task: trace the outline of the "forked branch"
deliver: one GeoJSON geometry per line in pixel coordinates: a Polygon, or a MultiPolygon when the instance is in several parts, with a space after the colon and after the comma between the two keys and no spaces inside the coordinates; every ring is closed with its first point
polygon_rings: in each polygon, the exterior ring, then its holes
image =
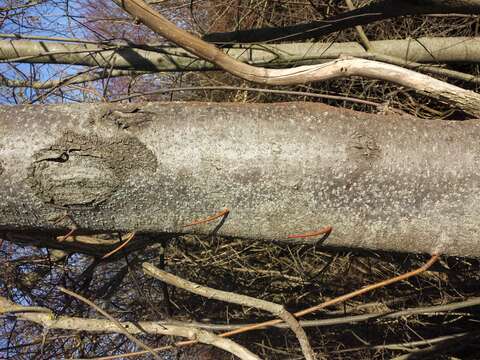
{"type": "Polygon", "coordinates": [[[359,76],[387,81],[411,88],[447,103],[475,116],[480,116],[480,95],[476,93],[444,82],[423,74],[394,65],[364,59],[342,58],[322,64],[301,66],[288,69],[271,69],[249,65],[241,62],[231,57],[212,44],[208,43],[178,27],[141,0],[112,0],[130,14],[137,20],[141,21],[152,30],[193,54],[216,65],[222,69],[245,80],[268,85],[292,85],[352,76],[359,76]]]}
{"type": "MultiPolygon", "coordinates": [[[[406,280],[414,276],[416,276],[426,271],[437,262],[440,256],[439,254],[434,254],[425,264],[418,268],[409,272],[369,285],[349,293],[327,301],[312,307],[300,311],[293,314],[297,318],[317,311],[324,308],[343,302],[372,291],[392,284],[398,282],[406,280]]],[[[247,326],[220,334],[221,337],[228,337],[237,334],[259,329],[267,328],[282,323],[283,319],[274,319],[272,320],[247,326]]],[[[176,343],[175,346],[187,346],[197,343],[193,340],[191,341],[184,341],[176,343]]],[[[137,352],[128,354],[128,356],[137,356],[147,353],[144,351],[137,352]]],[[[121,356],[113,356],[108,359],[116,359],[120,357],[125,358],[125,354],[121,356]]],[[[167,348],[162,348],[154,350],[164,350],[167,348]]]]}
{"type": "Polygon", "coordinates": [[[290,313],[281,305],[252,297],[202,286],[179,277],[157,268],[153,265],[148,263],[144,263],[143,268],[145,273],[162,281],[171,285],[201,296],[208,298],[236,304],[244,306],[252,307],[269,312],[275,316],[281,318],[292,330],[295,334],[301,346],[303,354],[307,360],[311,360],[315,359],[315,355],[304,330],[294,316],[290,313]]]}
{"type": "MultiPolygon", "coordinates": [[[[17,318],[39,324],[48,329],[58,329],[89,332],[124,333],[126,331],[132,335],[145,333],[155,335],[179,336],[191,339],[196,339],[192,341],[207,344],[208,344],[229,352],[243,360],[259,360],[259,357],[254,354],[247,349],[231,340],[214,334],[202,329],[198,329],[190,326],[163,324],[156,322],[120,322],[121,328],[115,323],[108,319],[88,319],[76,317],[61,316],[55,317],[49,309],[45,308],[35,307],[35,308],[18,305],[0,296],[0,313],[14,313],[17,318]]],[[[119,357],[125,358],[129,356],[128,354],[108,357],[113,359],[119,357]]],[[[150,353],[147,349],[140,353],[150,353]]],[[[162,350],[157,348],[153,350],[156,352],[162,350]]]]}

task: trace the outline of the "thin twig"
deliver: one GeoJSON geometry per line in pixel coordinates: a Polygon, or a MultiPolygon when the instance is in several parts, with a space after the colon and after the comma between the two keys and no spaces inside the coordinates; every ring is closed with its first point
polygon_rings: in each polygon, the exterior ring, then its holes
{"type": "Polygon", "coordinates": [[[109,257],[122,249],[126,246],[127,246],[129,242],[133,239],[136,233],[135,231],[128,233],[127,236],[125,238],[124,242],[116,248],[103,256],[102,259],[105,259],[109,257]]]}
{"type": "Polygon", "coordinates": [[[72,226],[67,234],[66,234],[60,238],[59,239],[58,241],[61,242],[65,241],[68,238],[73,235],[73,234],[77,229],[77,227],[76,226],[72,226]]]}
{"type": "Polygon", "coordinates": [[[194,86],[192,87],[164,88],[146,92],[130,94],[130,95],[111,100],[111,102],[118,102],[131,99],[137,97],[171,92],[190,91],[216,90],[237,91],[244,91],[264,93],[269,93],[283,95],[287,95],[309,97],[352,102],[371,106],[378,107],[382,104],[371,101],[357,98],[338,95],[325,94],[321,94],[302,91],[295,91],[272,89],[247,87],[239,86],[194,86]]]}
{"type": "Polygon", "coordinates": [[[121,333],[125,335],[129,339],[140,347],[144,349],[148,352],[152,354],[153,357],[157,360],[162,360],[160,356],[150,347],[138,339],[129,332],[120,322],[110,315],[104,310],[99,307],[91,301],[84,297],[62,287],[58,287],[59,290],[69,295],[74,297],[83,302],[87,304],[96,310],[117,326],[121,333]]]}
{"type": "MultiPolygon", "coordinates": [[[[429,352],[433,350],[432,345],[443,344],[447,341],[449,345],[453,341],[465,341],[465,337],[475,336],[479,336],[480,334],[477,330],[477,332],[466,332],[458,333],[427,339],[409,342],[390,344],[384,344],[372,346],[359,347],[336,351],[334,352],[339,354],[344,353],[368,349],[373,350],[397,350],[395,351],[404,350],[408,350],[416,348],[420,346],[431,346],[430,348],[419,349],[413,351],[412,355],[420,355],[419,352],[424,351],[429,352]]],[[[404,359],[403,355],[394,359],[400,360],[398,359],[404,359]]]]}
{"type": "Polygon", "coordinates": [[[188,227],[205,223],[210,222],[221,217],[226,217],[229,213],[230,212],[229,209],[225,209],[212,216],[208,217],[204,219],[196,220],[191,223],[185,225],[182,227],[188,227]]]}
{"type": "MultiPolygon", "coordinates": [[[[355,297],[382,287],[392,284],[396,282],[403,281],[411,277],[421,274],[430,268],[438,259],[440,255],[434,254],[430,259],[430,260],[421,267],[417,269],[401,275],[369,285],[357,290],[344,295],[340,296],[317,305],[292,314],[296,317],[300,317],[317,311],[330,306],[349,300],[355,297]]],[[[228,332],[221,334],[221,336],[229,336],[261,328],[272,326],[283,322],[279,319],[272,320],[228,332]]]]}
{"type": "Polygon", "coordinates": [[[288,324],[297,337],[302,349],[303,354],[307,360],[311,360],[315,359],[315,354],[309,342],[305,332],[294,316],[290,313],[281,305],[263,300],[244,295],[234,293],[211,288],[194,283],[159,269],[153,265],[148,263],[143,263],[143,268],[145,273],[171,285],[210,299],[214,299],[235,304],[257,308],[269,312],[275,316],[280,317],[284,322],[288,324]]]}
{"type": "Polygon", "coordinates": [[[309,232],[302,234],[289,235],[287,238],[289,239],[293,239],[304,238],[312,237],[320,235],[327,234],[331,233],[333,228],[330,226],[326,226],[317,231],[309,232]]]}
{"type": "Polygon", "coordinates": [[[53,224],[57,224],[66,219],[70,219],[70,220],[72,224],[68,233],[65,235],[56,239],[60,242],[62,242],[64,241],[71,236],[72,236],[75,231],[78,230],[78,227],[72,218],[68,213],[65,213],[65,214],[61,216],[53,222],[55,223],[53,224]]]}
{"type": "MultiPolygon", "coordinates": [[[[480,305],[480,296],[466,300],[449,304],[425,307],[409,308],[393,312],[389,311],[384,312],[345,316],[313,320],[303,320],[299,322],[302,327],[318,327],[356,323],[371,320],[393,319],[415,315],[442,314],[452,311],[469,307],[480,305]]],[[[173,325],[187,325],[208,330],[225,331],[236,329],[253,325],[254,324],[213,324],[197,322],[174,322],[161,322],[164,326],[173,325]]],[[[288,328],[287,324],[281,323],[274,326],[278,328],[288,328]]]]}
{"type": "MultiPolygon", "coordinates": [[[[435,254],[422,266],[414,270],[395,277],[372,284],[360,289],[325,302],[313,307],[294,313],[293,316],[298,317],[317,311],[326,307],[340,303],[373,290],[387,286],[396,282],[403,281],[409,278],[420,274],[426,271],[439,259],[440,255],[435,254]]],[[[274,326],[283,322],[280,318],[244,327],[220,334],[221,337],[228,337],[237,334],[257,329],[274,326]]],[[[194,340],[189,341],[176,342],[174,346],[158,348],[154,349],[157,351],[171,349],[175,347],[188,346],[198,342],[194,340]]],[[[108,359],[115,359],[141,355],[146,354],[146,351],[140,351],[127,354],[117,355],[109,357],[108,359]]]]}

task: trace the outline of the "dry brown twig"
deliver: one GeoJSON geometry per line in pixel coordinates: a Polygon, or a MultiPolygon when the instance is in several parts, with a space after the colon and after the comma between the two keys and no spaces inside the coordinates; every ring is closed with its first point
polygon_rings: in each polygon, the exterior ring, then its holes
{"type": "Polygon", "coordinates": [[[301,234],[298,234],[290,235],[286,238],[291,239],[306,238],[310,237],[314,237],[320,235],[329,234],[332,232],[333,228],[330,226],[326,226],[317,231],[309,232],[301,234]]]}
{"type": "Polygon", "coordinates": [[[129,233],[128,233],[123,240],[123,242],[117,247],[113,250],[103,256],[102,259],[105,259],[109,257],[122,249],[126,246],[127,246],[130,241],[135,237],[136,232],[134,231],[129,233]]]}
{"type": "MultiPolygon", "coordinates": [[[[294,313],[294,317],[301,317],[325,308],[351,299],[355,297],[382,287],[392,284],[396,282],[403,281],[413,276],[419,275],[427,270],[439,259],[439,255],[435,254],[430,259],[430,260],[421,267],[417,269],[383,281],[369,285],[347,294],[338,297],[301,311],[294,313]]],[[[269,326],[275,325],[281,323],[281,320],[275,319],[240,329],[235,330],[222,334],[224,336],[229,336],[269,326]]]]}
{"type": "Polygon", "coordinates": [[[228,216],[228,215],[230,211],[229,209],[225,209],[212,216],[208,217],[204,219],[196,220],[190,223],[183,226],[184,228],[196,225],[207,223],[219,218],[228,216]]]}
{"type": "Polygon", "coordinates": [[[55,223],[53,224],[57,224],[61,222],[66,219],[70,219],[72,225],[69,226],[69,231],[67,234],[60,237],[56,237],[59,242],[63,242],[64,241],[71,236],[72,236],[75,231],[78,230],[78,226],[76,224],[73,220],[71,216],[67,213],[65,213],[65,214],[61,216],[53,222],[55,223]]]}

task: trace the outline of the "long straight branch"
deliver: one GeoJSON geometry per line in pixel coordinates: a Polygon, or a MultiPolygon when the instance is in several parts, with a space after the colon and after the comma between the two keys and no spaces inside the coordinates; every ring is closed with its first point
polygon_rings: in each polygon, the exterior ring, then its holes
{"type": "MultiPolygon", "coordinates": [[[[480,296],[466,300],[442,305],[437,305],[424,307],[408,308],[403,310],[393,311],[388,311],[347,316],[310,320],[304,320],[300,321],[300,325],[305,328],[308,327],[321,327],[346,324],[351,324],[371,320],[394,319],[415,315],[438,314],[444,314],[452,311],[474,306],[480,305],[480,296]]],[[[163,325],[184,325],[188,324],[194,327],[207,330],[220,331],[227,331],[251,326],[255,324],[213,324],[197,322],[188,323],[182,322],[162,322],[163,325]]],[[[287,328],[288,324],[280,323],[274,326],[280,328],[287,328]]]]}

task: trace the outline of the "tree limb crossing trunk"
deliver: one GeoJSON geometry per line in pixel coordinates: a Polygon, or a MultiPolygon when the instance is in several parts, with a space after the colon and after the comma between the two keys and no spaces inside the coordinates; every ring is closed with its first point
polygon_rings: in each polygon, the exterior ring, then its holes
{"type": "Polygon", "coordinates": [[[453,255],[480,256],[478,241],[480,230],[480,120],[460,122],[427,121],[406,117],[370,115],[307,103],[264,104],[148,103],[144,104],[83,104],[77,105],[0,107],[0,234],[9,231],[64,231],[65,224],[53,222],[67,210],[74,222],[84,231],[132,230],[154,232],[208,234],[216,225],[209,223],[187,228],[182,226],[195,220],[208,217],[225,208],[232,210],[219,231],[220,235],[269,240],[288,240],[288,235],[316,230],[330,224],[335,228],[325,242],[325,246],[416,252],[440,252],[453,255]]]}

